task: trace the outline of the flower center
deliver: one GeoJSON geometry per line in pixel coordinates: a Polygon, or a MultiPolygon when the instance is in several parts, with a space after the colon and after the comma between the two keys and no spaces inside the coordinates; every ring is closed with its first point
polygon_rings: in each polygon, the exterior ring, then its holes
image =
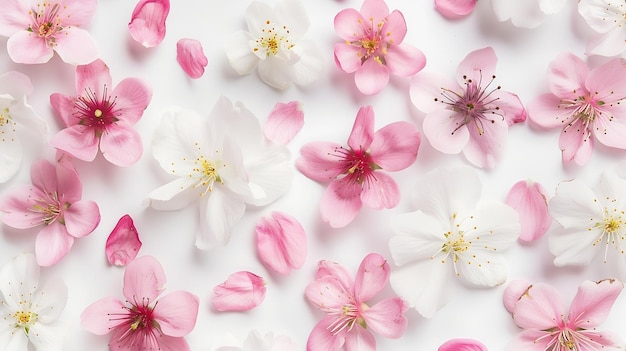
{"type": "Polygon", "coordinates": [[[24,328],[25,333],[28,334],[32,326],[37,322],[39,317],[37,313],[22,311],[18,311],[13,314],[13,318],[15,319],[15,328],[24,328]]]}
{"type": "Polygon", "coordinates": [[[253,48],[253,52],[265,51],[265,57],[275,56],[279,54],[282,49],[289,50],[296,45],[290,42],[289,37],[290,32],[286,26],[278,27],[273,25],[270,20],[266,20],[266,28],[261,29],[262,33],[261,37],[255,40],[255,45],[253,48]]]}
{"type": "Polygon", "coordinates": [[[361,314],[362,311],[366,311],[370,307],[365,303],[361,303],[358,307],[354,304],[347,304],[342,307],[341,310],[335,313],[337,315],[337,319],[327,326],[327,330],[333,335],[337,335],[344,330],[350,331],[354,326],[355,324],[365,329],[367,328],[367,325],[361,314]]]}
{"type": "Polygon", "coordinates": [[[204,187],[207,189],[200,195],[203,196],[212,191],[214,184],[216,181],[222,184],[224,183],[223,181],[217,172],[218,168],[218,165],[212,161],[207,159],[203,154],[194,160],[194,165],[193,172],[199,175],[200,182],[194,187],[204,187]]]}
{"type": "Polygon", "coordinates": [[[335,154],[343,160],[343,172],[349,180],[357,183],[362,186],[367,179],[375,177],[373,175],[375,170],[381,169],[382,168],[372,161],[371,156],[367,151],[347,149],[343,147],[339,147],[335,149],[335,154]]]}
{"type": "Polygon", "coordinates": [[[32,24],[27,29],[29,32],[34,33],[41,38],[45,39],[48,46],[55,46],[55,40],[54,36],[59,32],[63,30],[59,13],[60,7],[59,3],[52,4],[45,1],[42,3],[38,3],[36,8],[32,8],[29,12],[32,20],[32,24]]]}
{"type": "Polygon", "coordinates": [[[158,345],[156,338],[162,334],[159,323],[154,318],[154,308],[156,308],[156,304],[152,307],[149,306],[149,299],[143,297],[140,305],[138,302],[130,303],[130,307],[123,306],[124,312],[117,314],[109,314],[111,321],[116,320],[121,321],[113,329],[113,333],[112,337],[125,344],[130,346],[151,345],[158,345]]]}
{"type": "MultiPolygon", "coordinates": [[[[360,56],[362,65],[369,57],[374,57],[374,60],[380,64],[386,65],[385,56],[387,53],[387,47],[391,44],[393,44],[393,40],[389,39],[386,42],[381,32],[384,22],[374,23],[374,19],[370,17],[368,25],[365,29],[363,37],[358,40],[352,42],[347,40],[346,44],[350,45],[359,46],[363,49],[357,54],[360,56]]],[[[359,17],[358,21],[358,27],[364,26],[363,22],[359,17]]],[[[385,35],[390,38],[391,32],[389,32],[385,35]]]]}
{"type": "Polygon", "coordinates": [[[116,114],[119,112],[115,109],[116,105],[116,97],[108,96],[107,87],[105,86],[101,97],[97,97],[95,92],[91,89],[86,89],[84,95],[77,98],[74,104],[75,107],[74,114],[79,120],[79,124],[82,125],[94,128],[96,134],[99,138],[106,129],[106,127],[118,121],[116,114]]]}
{"type": "Polygon", "coordinates": [[[52,193],[48,193],[47,199],[39,199],[34,202],[36,203],[32,205],[32,209],[36,212],[43,214],[42,221],[47,225],[51,224],[58,220],[60,224],[65,224],[62,211],[70,207],[70,203],[61,204],[58,198],[58,194],[55,192],[52,193]]]}
{"type": "Polygon", "coordinates": [[[3,127],[8,124],[11,119],[12,119],[10,114],[9,113],[9,108],[7,107],[2,110],[0,110],[0,127],[3,127]]]}
{"type": "MultiPolygon", "coordinates": [[[[593,225],[588,228],[588,231],[594,231],[598,236],[592,245],[595,246],[603,242],[606,236],[604,260],[605,264],[607,261],[608,251],[609,245],[614,245],[620,254],[626,253],[621,244],[626,238],[624,235],[624,230],[626,223],[626,212],[610,205],[618,200],[607,197],[605,202],[610,206],[605,206],[603,210],[603,217],[602,222],[596,221],[593,225]]],[[[594,202],[598,203],[598,200],[594,198],[594,202]]]]}
{"type": "Polygon", "coordinates": [[[467,251],[469,248],[470,244],[464,240],[463,231],[459,231],[457,236],[451,232],[443,233],[447,240],[447,242],[443,244],[442,251],[445,253],[450,253],[454,255],[454,261],[457,262],[458,260],[458,254],[467,251]]]}

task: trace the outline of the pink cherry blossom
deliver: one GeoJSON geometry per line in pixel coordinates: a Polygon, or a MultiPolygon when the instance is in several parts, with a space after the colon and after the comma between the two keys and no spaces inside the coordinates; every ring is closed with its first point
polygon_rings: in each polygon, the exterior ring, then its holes
{"type": "Polygon", "coordinates": [[[352,8],[342,10],[336,16],[334,20],[335,31],[344,42],[335,44],[334,51],[335,61],[338,67],[346,73],[355,73],[355,83],[357,87],[363,94],[372,95],[379,93],[388,83],[390,74],[407,77],[419,72],[426,65],[426,59],[424,55],[419,49],[402,43],[407,32],[406,22],[401,12],[397,10],[389,13],[389,9],[384,0],[365,0],[362,5],[360,11],[352,8]]]}
{"type": "Polygon", "coordinates": [[[374,111],[370,105],[359,109],[346,147],[330,142],[313,142],[305,145],[300,149],[301,157],[296,160],[296,167],[306,176],[318,182],[330,182],[321,202],[321,213],[323,220],[329,223],[331,227],[337,228],[346,226],[356,217],[363,204],[373,209],[394,208],[400,200],[400,194],[397,184],[385,171],[399,171],[408,167],[415,161],[420,143],[420,134],[410,122],[394,122],[374,132],[374,111]]]}
{"type": "Polygon", "coordinates": [[[401,299],[397,297],[385,299],[371,306],[369,301],[382,291],[386,286],[389,280],[390,268],[386,260],[378,254],[372,253],[364,258],[360,265],[354,280],[348,270],[337,263],[325,261],[319,262],[315,280],[306,287],[305,292],[307,299],[318,308],[328,314],[312,330],[307,343],[307,351],[338,351],[342,349],[355,351],[376,349],[376,343],[372,331],[385,337],[394,339],[402,336],[407,326],[407,318],[403,315],[408,309],[408,305],[401,299]]]}
{"type": "Polygon", "coordinates": [[[436,10],[440,13],[445,17],[450,18],[456,18],[466,16],[472,12],[476,4],[477,0],[434,0],[436,10]]]}
{"type": "Polygon", "coordinates": [[[509,126],[515,123],[520,123],[526,120],[526,111],[517,95],[502,90],[500,85],[494,86],[497,58],[491,46],[471,52],[463,59],[457,68],[457,82],[429,72],[423,72],[415,76],[411,84],[410,92],[412,101],[417,108],[426,114],[423,125],[424,134],[434,148],[446,154],[456,154],[462,151],[470,163],[482,168],[493,168],[503,155],[509,126]]]}
{"type": "Polygon", "coordinates": [[[481,342],[471,339],[452,339],[442,344],[438,349],[438,351],[489,351],[481,342]]]}
{"type": "Polygon", "coordinates": [[[187,38],[182,38],[177,43],[177,61],[188,76],[193,79],[198,79],[204,74],[205,68],[208,64],[208,60],[203,51],[202,44],[198,40],[187,38]]]}
{"type": "Polygon", "coordinates": [[[626,68],[620,59],[614,59],[591,70],[579,57],[569,53],[560,54],[550,65],[548,72],[548,80],[550,92],[540,96],[529,105],[529,115],[532,121],[546,129],[561,129],[559,140],[559,147],[562,151],[562,158],[565,163],[573,161],[580,166],[586,164],[591,157],[595,141],[611,148],[626,149],[626,107],[623,101],[626,97],[626,68]]]}
{"type": "Polygon", "coordinates": [[[263,278],[253,273],[244,271],[240,271],[230,275],[228,279],[223,283],[214,288],[214,295],[211,301],[212,304],[217,311],[246,311],[256,307],[262,303],[265,297],[266,289],[266,284],[263,278]]]}
{"type": "Polygon", "coordinates": [[[109,350],[115,350],[134,351],[138,350],[163,351],[188,351],[189,347],[184,337],[192,331],[196,323],[199,305],[198,297],[186,291],[177,291],[159,298],[163,291],[166,279],[162,266],[153,256],[144,256],[130,262],[125,268],[123,294],[127,303],[113,297],[103,298],[89,305],[81,314],[81,323],[84,328],[97,335],[111,334],[109,350]]]}
{"type": "Polygon", "coordinates": [[[64,62],[75,65],[86,64],[96,59],[98,55],[98,50],[95,41],[84,28],[90,23],[97,6],[97,0],[0,0],[0,36],[9,37],[7,44],[7,51],[11,59],[17,63],[36,64],[49,62],[55,50],[64,62]]]}
{"type": "Polygon", "coordinates": [[[137,4],[132,14],[130,23],[128,25],[130,34],[133,39],[142,45],[147,48],[156,46],[161,43],[165,36],[166,32],[166,19],[169,13],[170,7],[170,0],[140,0],[137,4]]]}
{"type": "Polygon", "coordinates": [[[257,251],[263,263],[271,269],[281,274],[289,274],[292,270],[301,268],[304,263],[307,253],[307,243],[306,234],[304,229],[297,219],[287,214],[280,212],[272,212],[271,217],[264,217],[259,220],[256,225],[256,231],[257,251]]]}
{"type": "Polygon", "coordinates": [[[552,218],[548,210],[548,197],[543,185],[530,181],[519,181],[510,189],[505,202],[517,211],[520,219],[521,231],[519,239],[527,242],[536,240],[545,234],[552,222],[552,218]]]}
{"type": "Polygon", "coordinates": [[[93,161],[100,149],[105,159],[118,166],[129,166],[137,162],[143,153],[143,146],[139,133],[132,127],[142,116],[152,97],[152,91],[147,85],[137,78],[125,78],[113,89],[108,66],[99,59],[89,64],[76,67],[76,84],[77,96],[69,96],[58,93],[50,95],[50,101],[53,108],[66,127],[56,134],[51,141],[52,146],[84,161],[93,161]]]}
{"type": "Polygon", "coordinates": [[[264,129],[264,134],[266,138],[278,144],[285,145],[291,141],[298,133],[304,125],[304,114],[302,110],[302,104],[297,101],[292,101],[288,103],[277,103],[267,119],[264,129]]]}
{"type": "Polygon", "coordinates": [[[96,228],[100,221],[100,212],[96,203],[88,200],[82,200],[82,184],[78,174],[67,158],[63,158],[55,165],[45,160],[41,160],[34,163],[31,169],[31,175],[32,185],[20,187],[6,192],[0,200],[0,211],[4,213],[2,217],[2,222],[11,227],[21,229],[42,227],[37,235],[35,245],[35,251],[37,262],[40,266],[51,266],[60,261],[69,251],[73,244],[75,238],[80,238],[88,235],[96,228]]]}
{"type": "Polygon", "coordinates": [[[111,265],[124,266],[137,257],[138,252],[142,245],[132,219],[127,213],[126,215],[122,216],[113,230],[107,239],[105,249],[108,261],[111,265]]]}
{"type": "Polygon", "coordinates": [[[518,301],[512,308],[511,312],[516,325],[523,329],[511,342],[506,349],[510,351],[539,351],[548,350],[559,351],[582,350],[623,350],[621,341],[617,334],[597,330],[597,326],[606,320],[611,308],[623,289],[623,283],[612,279],[597,282],[585,281],[579,287],[569,309],[569,313],[566,313],[560,294],[549,285],[540,283],[527,285],[525,290],[521,291],[517,289],[505,290],[505,301],[510,298],[507,294],[515,293],[518,301]]]}

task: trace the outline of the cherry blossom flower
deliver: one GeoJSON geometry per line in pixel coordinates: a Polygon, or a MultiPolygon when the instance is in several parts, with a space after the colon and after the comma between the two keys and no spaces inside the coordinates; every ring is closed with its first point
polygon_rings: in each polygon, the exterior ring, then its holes
{"type": "Polygon", "coordinates": [[[445,17],[453,19],[466,16],[472,12],[476,4],[477,0],[434,0],[434,4],[437,11],[445,17]]]}
{"type": "Polygon", "coordinates": [[[565,163],[573,161],[579,165],[584,165],[589,161],[596,140],[606,146],[626,150],[626,140],[623,136],[626,131],[626,106],[622,103],[626,96],[626,87],[623,83],[626,79],[626,67],[617,58],[591,70],[587,66],[581,59],[572,54],[566,53],[558,56],[549,66],[548,79],[550,92],[540,96],[529,105],[529,118],[541,127],[551,129],[560,127],[559,147],[562,151],[562,158],[565,163]]]}
{"type": "Polygon", "coordinates": [[[40,268],[32,254],[19,254],[4,266],[0,272],[0,346],[4,350],[28,350],[29,343],[37,350],[60,351],[64,349],[64,343],[69,330],[66,326],[57,320],[63,311],[67,301],[67,288],[62,280],[50,280],[40,283],[40,268]]]}
{"type": "Polygon", "coordinates": [[[302,38],[309,28],[310,23],[305,9],[300,0],[279,0],[273,8],[261,1],[253,1],[245,11],[245,15],[248,31],[238,31],[226,41],[225,50],[231,66],[240,75],[249,74],[257,66],[259,76],[264,83],[276,89],[286,89],[293,83],[302,86],[310,84],[317,80],[323,69],[323,57],[314,42],[302,38]]]}
{"type": "Polygon", "coordinates": [[[105,250],[108,261],[110,264],[118,266],[124,266],[134,259],[135,259],[142,244],[140,240],[132,218],[127,214],[120,218],[117,224],[107,239],[105,250]]]}
{"type": "Polygon", "coordinates": [[[392,223],[394,235],[390,240],[389,246],[396,268],[392,271],[390,281],[395,292],[426,318],[432,317],[436,311],[447,303],[450,289],[449,282],[452,277],[460,279],[474,286],[492,287],[505,283],[507,275],[506,262],[501,252],[514,244],[520,232],[520,226],[517,213],[507,205],[494,201],[479,201],[482,187],[479,176],[472,168],[465,168],[446,170],[441,169],[430,173],[420,182],[421,186],[416,196],[418,210],[394,216],[392,223]]]}
{"type": "Polygon", "coordinates": [[[98,50],[95,41],[84,28],[90,23],[97,6],[97,0],[0,0],[0,36],[9,37],[7,44],[7,51],[11,59],[17,63],[32,64],[47,63],[52,57],[55,50],[62,60],[69,64],[78,65],[90,63],[98,57],[98,50]]]}
{"type": "Polygon", "coordinates": [[[99,208],[95,202],[88,200],[82,200],[82,184],[78,174],[72,165],[65,157],[55,165],[45,160],[36,161],[31,168],[31,175],[32,185],[22,186],[6,192],[0,200],[0,211],[3,212],[2,222],[10,227],[22,229],[42,227],[37,235],[35,245],[35,255],[40,266],[51,266],[60,261],[69,251],[75,239],[89,235],[98,226],[100,219],[99,208]]]}
{"type": "Polygon", "coordinates": [[[132,165],[138,161],[143,152],[143,145],[139,133],[132,127],[142,116],[152,97],[152,91],[147,85],[137,78],[126,78],[110,91],[112,84],[108,66],[99,59],[89,64],[76,67],[76,84],[77,96],[69,96],[58,93],[50,95],[50,102],[57,115],[66,127],[56,134],[51,141],[52,146],[81,160],[90,162],[94,160],[100,148],[105,159],[115,165],[124,167],[132,165]]]}
{"type": "Polygon", "coordinates": [[[267,119],[264,129],[264,134],[267,139],[279,144],[286,145],[295,137],[304,125],[304,114],[302,110],[302,104],[297,101],[292,101],[288,103],[277,103],[267,119]]]}
{"type": "Polygon", "coordinates": [[[586,54],[606,56],[611,57],[621,55],[622,57],[626,56],[626,17],[626,3],[618,1],[606,0],[578,0],[578,12],[585,20],[590,27],[599,34],[590,38],[587,44],[586,54]]]}
{"type": "Polygon", "coordinates": [[[355,280],[341,264],[323,260],[319,262],[315,280],[306,287],[305,294],[309,301],[328,315],[314,326],[307,343],[307,351],[372,350],[376,350],[376,342],[372,332],[394,339],[401,337],[407,326],[407,318],[403,315],[409,308],[403,300],[397,297],[385,299],[371,306],[369,301],[381,292],[388,284],[390,268],[386,260],[378,254],[372,252],[364,258],[360,265],[355,280]]]}
{"type": "Polygon", "coordinates": [[[356,217],[363,204],[374,209],[393,208],[399,203],[400,193],[397,184],[385,171],[392,172],[407,168],[415,161],[420,143],[420,134],[412,124],[407,122],[394,122],[374,132],[374,111],[370,105],[359,109],[346,147],[330,142],[313,142],[305,145],[300,149],[301,157],[296,160],[296,168],[306,176],[318,182],[330,182],[321,201],[321,218],[333,228],[344,227],[356,217]]]}
{"type": "Polygon", "coordinates": [[[552,222],[547,203],[548,199],[547,193],[541,184],[529,180],[517,182],[510,190],[505,200],[506,204],[510,206],[516,210],[520,219],[521,231],[519,239],[528,242],[533,241],[544,235],[549,228],[552,222]]]}
{"type": "Polygon", "coordinates": [[[608,279],[597,282],[585,281],[580,285],[567,314],[560,294],[550,285],[540,283],[528,285],[519,295],[519,289],[505,290],[504,299],[510,299],[517,298],[517,302],[511,311],[515,324],[524,330],[518,334],[508,345],[507,350],[514,351],[538,351],[549,350],[558,351],[581,350],[623,350],[622,342],[616,333],[596,330],[598,326],[607,319],[610,310],[623,288],[623,283],[612,279],[608,279]]]}
{"type": "Polygon", "coordinates": [[[259,331],[254,330],[249,333],[242,346],[237,345],[221,346],[214,349],[213,351],[294,351],[298,350],[296,343],[291,339],[284,335],[275,335],[271,331],[262,335],[259,331]]]}
{"type": "Polygon", "coordinates": [[[446,78],[430,72],[422,72],[414,77],[411,83],[410,93],[413,104],[420,110],[426,114],[423,125],[424,134],[432,146],[443,153],[456,154],[462,151],[470,163],[482,168],[493,168],[501,158],[505,149],[508,126],[525,121],[526,111],[517,95],[502,90],[500,86],[494,86],[497,58],[491,46],[471,52],[463,59],[457,68],[457,83],[446,78]]]}
{"type": "Polygon", "coordinates": [[[242,271],[231,274],[225,282],[219,285],[214,288],[214,295],[210,301],[216,310],[221,312],[226,311],[246,311],[255,308],[263,302],[266,292],[266,284],[263,278],[253,273],[245,271],[242,271]]]}
{"type": "Polygon", "coordinates": [[[170,8],[170,0],[140,0],[135,7],[128,26],[131,37],[146,48],[154,47],[161,43],[165,36],[166,32],[166,21],[170,8]]]}
{"type": "Polygon", "coordinates": [[[166,172],[176,177],[173,181],[152,191],[148,196],[152,207],[158,210],[178,210],[199,199],[200,217],[200,227],[196,235],[196,247],[205,250],[228,243],[234,227],[245,212],[247,205],[264,206],[276,200],[289,189],[292,173],[288,163],[290,157],[289,150],[284,146],[271,143],[264,139],[259,120],[240,103],[233,105],[227,98],[221,97],[206,119],[191,111],[173,109],[165,113],[159,126],[155,131],[152,142],[153,155],[166,172]]]}
{"type": "Polygon", "coordinates": [[[526,28],[535,28],[542,24],[545,15],[555,14],[561,11],[568,0],[528,0],[524,1],[508,0],[492,0],[492,8],[497,19],[502,22],[509,20],[515,27],[526,28]]]}
{"type": "Polygon", "coordinates": [[[0,75],[0,183],[4,183],[13,177],[19,170],[21,166],[23,155],[23,138],[30,137],[34,134],[39,138],[43,138],[43,136],[47,130],[47,123],[37,115],[27,101],[27,97],[31,94],[33,87],[29,78],[25,75],[19,72],[11,71],[0,75]]]}
{"type": "Polygon", "coordinates": [[[391,74],[406,77],[411,76],[420,71],[426,65],[426,58],[420,50],[405,43],[402,43],[407,32],[406,22],[402,13],[398,10],[389,13],[389,9],[384,0],[365,0],[362,5],[360,11],[352,8],[342,10],[336,16],[334,20],[335,31],[344,42],[335,44],[334,51],[335,61],[338,67],[346,73],[355,73],[354,79],[357,87],[362,94],[373,95],[378,93],[387,85],[391,74]]]}
{"type": "Polygon", "coordinates": [[[176,291],[161,297],[166,279],[163,269],[159,262],[152,256],[143,256],[132,261],[125,268],[123,293],[127,303],[113,297],[107,297],[96,301],[84,309],[81,315],[81,325],[89,331],[97,335],[103,335],[110,334],[109,350],[120,350],[133,351],[137,350],[166,351],[188,351],[189,347],[184,337],[192,331],[196,323],[199,305],[198,297],[186,291],[176,291]]]}
{"type": "Polygon", "coordinates": [[[307,242],[305,230],[296,218],[281,212],[272,212],[270,217],[261,218],[257,223],[255,229],[256,233],[257,251],[263,263],[272,270],[281,274],[289,274],[292,270],[301,268],[305,261],[307,253],[307,242]]]}
{"type": "Polygon", "coordinates": [[[203,51],[202,45],[198,40],[187,38],[182,38],[177,43],[177,61],[188,76],[193,79],[198,79],[204,74],[205,68],[208,64],[208,60],[203,51]]]}
{"type": "Polygon", "coordinates": [[[489,351],[481,342],[471,339],[452,339],[442,344],[438,349],[438,351],[489,351]]]}

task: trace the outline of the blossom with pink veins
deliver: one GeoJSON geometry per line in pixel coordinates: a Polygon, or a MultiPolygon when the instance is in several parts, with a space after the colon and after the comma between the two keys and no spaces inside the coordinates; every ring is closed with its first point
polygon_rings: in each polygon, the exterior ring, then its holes
{"type": "Polygon", "coordinates": [[[590,27],[597,33],[588,40],[586,50],[588,55],[598,55],[611,57],[616,56],[626,57],[626,3],[620,1],[606,0],[578,0],[578,12],[585,20],[590,27]]]}
{"type": "Polygon", "coordinates": [[[504,293],[504,299],[516,325],[523,329],[509,344],[505,350],[512,351],[542,351],[546,350],[559,351],[583,350],[596,351],[616,351],[624,349],[624,345],[617,333],[596,330],[598,326],[606,320],[613,305],[624,287],[622,282],[612,279],[608,279],[596,282],[586,280],[580,285],[567,313],[560,294],[552,286],[543,283],[529,284],[520,284],[515,281],[511,283],[504,293]]]}
{"type": "Polygon", "coordinates": [[[24,186],[6,192],[0,200],[0,211],[3,212],[2,222],[11,227],[21,229],[42,227],[37,235],[35,245],[35,252],[38,264],[42,266],[50,266],[56,264],[68,253],[76,238],[82,238],[94,231],[100,221],[100,212],[96,203],[89,200],[82,200],[82,184],[78,174],[68,159],[63,157],[55,166],[46,160],[36,161],[31,168],[31,175],[32,185],[24,186]]]}
{"type": "Polygon", "coordinates": [[[123,80],[114,88],[108,66],[99,59],[87,65],[77,66],[76,71],[76,86],[77,96],[69,96],[59,93],[55,93],[50,96],[50,101],[54,110],[66,127],[56,134],[51,141],[52,146],[81,160],[90,162],[94,160],[100,149],[105,159],[115,165],[124,167],[132,165],[139,160],[143,152],[143,146],[140,135],[133,127],[142,116],[152,97],[152,89],[137,78],[127,78],[123,80]]]}
{"type": "Polygon", "coordinates": [[[307,254],[307,240],[305,231],[303,227],[297,219],[285,213],[274,211],[270,216],[261,218],[257,223],[255,228],[257,252],[259,257],[265,266],[280,274],[288,274],[293,270],[301,268],[305,261],[307,254]]]}
{"type": "Polygon", "coordinates": [[[374,112],[372,106],[366,106],[359,109],[346,147],[332,142],[312,142],[305,145],[300,150],[301,156],[296,161],[296,167],[307,177],[319,182],[330,183],[324,194],[320,206],[322,219],[334,228],[344,227],[354,219],[364,204],[372,209],[394,208],[400,200],[399,189],[395,181],[386,172],[400,171],[410,166],[416,159],[420,141],[420,134],[411,123],[402,121],[392,123],[374,132],[374,112]]]}
{"type": "Polygon", "coordinates": [[[541,127],[548,129],[560,128],[559,147],[562,151],[562,159],[564,163],[574,162],[579,165],[585,165],[591,157],[595,141],[611,148],[626,149],[626,107],[623,102],[626,97],[626,68],[618,57],[590,70],[583,60],[570,53],[560,54],[549,66],[548,75],[549,93],[542,94],[528,105],[530,119],[541,127]]]}
{"type": "Polygon", "coordinates": [[[340,264],[323,260],[319,262],[315,280],[308,285],[305,290],[305,295],[310,302],[327,314],[313,329],[308,339],[307,346],[307,351],[338,351],[342,349],[355,351],[376,349],[376,343],[373,332],[388,338],[396,339],[402,336],[407,327],[407,319],[404,314],[408,309],[408,305],[401,299],[397,297],[385,299],[373,305],[369,301],[381,292],[387,285],[390,273],[390,268],[386,260],[379,254],[371,253],[364,258],[359,267],[355,278],[340,264]]]}
{"type": "Polygon", "coordinates": [[[567,2],[567,0],[526,0],[522,1],[514,0],[491,0],[492,7],[495,17],[501,22],[509,20],[515,27],[532,29],[540,26],[543,22],[546,15],[556,14],[562,10],[567,2]]]}
{"type": "Polygon", "coordinates": [[[114,297],[103,298],[86,307],[81,316],[81,325],[89,331],[97,335],[103,335],[110,334],[109,350],[138,351],[189,351],[189,346],[184,337],[192,331],[196,323],[199,305],[198,297],[186,291],[176,291],[160,298],[166,282],[166,278],[162,266],[153,256],[143,256],[132,261],[125,267],[123,293],[126,303],[114,297]]]}
{"type": "Polygon", "coordinates": [[[98,49],[95,41],[84,28],[90,23],[97,6],[97,0],[0,0],[0,36],[9,37],[7,44],[7,51],[11,59],[16,63],[35,64],[48,62],[56,51],[64,62],[71,64],[78,65],[90,63],[98,57],[98,49]]]}
{"type": "Polygon", "coordinates": [[[416,74],[426,65],[426,57],[420,50],[403,42],[407,31],[406,23],[403,15],[398,9],[391,12],[384,0],[365,0],[359,12],[355,8],[344,9],[337,14],[334,20],[335,31],[344,42],[335,44],[334,51],[335,62],[340,69],[346,73],[355,73],[354,79],[357,87],[362,94],[373,95],[378,93],[387,85],[391,74],[406,77],[416,74]]]}
{"type": "Polygon", "coordinates": [[[504,153],[509,125],[526,121],[526,111],[517,95],[503,90],[494,84],[497,58],[491,46],[471,52],[463,59],[457,69],[457,82],[431,72],[421,72],[412,79],[410,90],[411,100],[418,109],[425,113],[423,128],[424,135],[435,149],[447,154],[463,153],[470,163],[482,168],[494,168],[504,153]]]}

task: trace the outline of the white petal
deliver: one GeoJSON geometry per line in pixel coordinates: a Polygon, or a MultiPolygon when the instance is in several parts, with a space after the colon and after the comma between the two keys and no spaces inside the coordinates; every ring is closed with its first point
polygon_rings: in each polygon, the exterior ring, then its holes
{"type": "Polygon", "coordinates": [[[15,99],[19,99],[24,96],[27,96],[31,94],[33,90],[33,86],[31,82],[29,77],[19,72],[14,71],[10,71],[0,75],[0,95],[5,94],[15,99]]]}
{"type": "Polygon", "coordinates": [[[291,62],[282,59],[278,56],[270,56],[265,59],[260,61],[258,65],[258,70],[259,76],[263,82],[272,87],[281,90],[283,90],[291,86],[293,79],[292,69],[293,69],[291,62]]]}
{"type": "Polygon", "coordinates": [[[449,266],[435,259],[426,261],[413,263],[393,269],[390,276],[390,284],[396,294],[403,299],[420,314],[426,318],[431,318],[443,306],[448,302],[449,296],[448,281],[450,277],[449,266]]]}
{"type": "Polygon", "coordinates": [[[39,322],[45,324],[49,324],[57,320],[64,309],[66,305],[68,297],[68,292],[67,287],[63,281],[59,279],[54,279],[46,282],[34,295],[32,299],[33,305],[32,310],[39,315],[39,322]]]}
{"type": "Polygon", "coordinates": [[[457,266],[460,277],[470,283],[478,286],[489,287],[494,287],[502,284],[506,281],[507,275],[507,265],[501,254],[484,250],[478,251],[472,251],[461,252],[457,266]]]}
{"type": "Polygon", "coordinates": [[[243,215],[246,208],[245,203],[240,196],[220,187],[215,187],[211,193],[207,194],[208,198],[201,202],[200,211],[200,228],[196,235],[196,246],[202,250],[208,250],[218,245],[227,245],[235,225],[243,215]]]}
{"type": "Polygon", "coordinates": [[[0,327],[0,345],[2,345],[4,350],[18,350],[20,351],[28,349],[28,338],[21,328],[20,329],[8,327],[8,323],[2,323],[3,327],[0,327]]]}
{"type": "Polygon", "coordinates": [[[30,296],[36,291],[39,284],[39,280],[40,268],[37,264],[34,255],[30,254],[21,254],[15,257],[8,263],[4,266],[0,272],[0,291],[4,296],[4,300],[10,309],[14,311],[22,310],[19,302],[22,296],[30,296]]]}
{"type": "Polygon", "coordinates": [[[305,34],[310,26],[310,22],[305,8],[302,1],[298,0],[282,0],[277,2],[274,8],[276,14],[281,21],[281,24],[287,26],[292,37],[298,38],[305,34]]]}
{"type": "Polygon", "coordinates": [[[195,200],[199,198],[202,192],[206,189],[194,188],[196,181],[187,177],[178,178],[154,190],[147,195],[150,200],[150,206],[155,209],[168,211],[181,209],[185,207],[195,200]]]}
{"type": "Polygon", "coordinates": [[[557,187],[555,196],[549,200],[548,207],[550,213],[554,219],[567,229],[586,229],[603,220],[603,215],[599,200],[592,190],[588,186],[577,180],[572,180],[559,183],[557,187]]]}
{"type": "Polygon", "coordinates": [[[606,33],[613,29],[617,29],[622,22],[624,13],[623,6],[620,2],[609,2],[605,0],[583,0],[578,2],[578,11],[592,29],[600,33],[606,33]],[[619,9],[621,5],[622,10],[619,9]]]}
{"type": "Polygon", "coordinates": [[[0,183],[4,183],[13,177],[20,170],[23,154],[22,144],[17,134],[17,123],[13,121],[8,121],[10,122],[0,127],[0,183]]]}
{"type": "Polygon", "coordinates": [[[253,195],[246,199],[247,203],[257,206],[264,206],[274,201],[278,198],[286,193],[290,188],[293,176],[292,168],[289,165],[290,155],[289,150],[283,146],[274,146],[266,148],[267,150],[260,156],[250,160],[246,160],[246,168],[249,178],[249,185],[253,195]]]}
{"type": "Polygon", "coordinates": [[[407,213],[394,216],[392,220],[392,229],[395,234],[389,241],[389,247],[393,260],[396,265],[401,266],[414,261],[430,260],[434,255],[440,251],[445,240],[443,235],[447,230],[442,227],[442,223],[420,211],[407,213]]]}
{"type": "Polygon", "coordinates": [[[560,226],[550,231],[549,240],[549,251],[555,256],[554,263],[557,266],[563,266],[572,265],[581,266],[588,265],[599,251],[604,249],[605,244],[593,245],[603,233],[603,229],[592,230],[591,232],[586,229],[565,229],[560,226]]]}
{"type": "Polygon", "coordinates": [[[540,7],[542,12],[546,14],[553,14],[558,12],[561,11],[565,4],[567,0],[539,0],[539,5],[540,7]]]}
{"type": "Polygon", "coordinates": [[[241,31],[233,34],[226,42],[225,47],[225,51],[231,66],[239,75],[243,75],[248,74],[255,68],[259,61],[259,59],[252,50],[249,43],[254,40],[249,33],[241,31]]]}
{"type": "Polygon", "coordinates": [[[496,252],[506,249],[513,245],[519,236],[521,229],[517,212],[512,208],[502,203],[491,201],[483,201],[477,205],[474,218],[465,219],[462,223],[460,228],[465,231],[466,240],[472,240],[471,249],[486,250],[496,252]]]}
{"type": "Polygon", "coordinates": [[[67,325],[58,323],[47,325],[41,323],[37,323],[32,326],[29,335],[29,339],[37,351],[62,351],[70,329],[67,325]]]}
{"type": "Polygon", "coordinates": [[[534,28],[538,26],[542,23],[544,15],[540,8],[537,0],[520,1],[502,0],[492,0],[492,6],[497,19],[502,22],[510,19],[514,26],[524,28],[534,28]]]}
{"type": "Polygon", "coordinates": [[[299,58],[298,62],[293,65],[293,80],[295,84],[302,86],[309,85],[318,79],[322,73],[324,66],[324,59],[322,54],[318,47],[312,41],[300,40],[296,45],[293,50],[297,49],[297,55],[299,58]]]}

